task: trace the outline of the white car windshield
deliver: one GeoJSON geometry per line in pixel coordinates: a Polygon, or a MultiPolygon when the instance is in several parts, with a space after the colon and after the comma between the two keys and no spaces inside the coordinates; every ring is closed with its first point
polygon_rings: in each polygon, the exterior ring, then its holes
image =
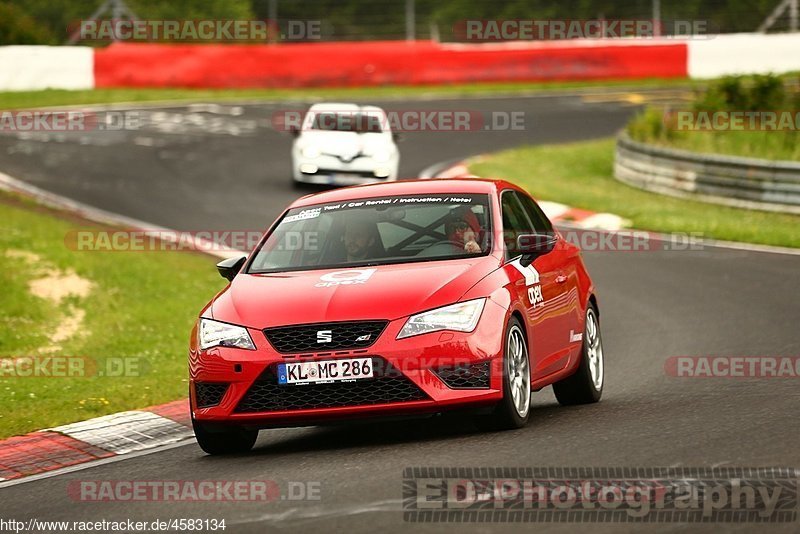
{"type": "Polygon", "coordinates": [[[385,116],[381,113],[363,112],[335,112],[315,112],[311,126],[312,130],[351,132],[358,133],[383,133],[383,125],[386,121],[385,116]]]}
{"type": "Polygon", "coordinates": [[[381,197],[310,206],[289,210],[257,252],[249,269],[250,273],[373,265],[461,258],[486,254],[490,251],[491,221],[488,195],[476,194],[435,194],[421,196],[381,197]]]}

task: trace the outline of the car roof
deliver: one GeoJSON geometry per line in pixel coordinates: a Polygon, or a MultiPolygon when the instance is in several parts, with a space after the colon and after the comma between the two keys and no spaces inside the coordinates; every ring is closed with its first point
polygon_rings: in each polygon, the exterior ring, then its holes
{"type": "Polygon", "coordinates": [[[290,207],[297,207],[384,196],[416,195],[424,194],[494,194],[505,189],[521,190],[518,186],[502,180],[463,178],[449,178],[447,179],[421,179],[403,180],[346,187],[305,196],[294,202],[290,207]]]}
{"type": "Polygon", "coordinates": [[[309,109],[310,112],[369,112],[382,112],[383,110],[375,106],[362,106],[352,103],[317,103],[312,105],[309,109]]]}

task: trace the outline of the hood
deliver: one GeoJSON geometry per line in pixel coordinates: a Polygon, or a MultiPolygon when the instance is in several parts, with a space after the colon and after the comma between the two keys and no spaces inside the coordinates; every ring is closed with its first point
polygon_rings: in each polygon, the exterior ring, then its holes
{"type": "Polygon", "coordinates": [[[499,266],[498,259],[490,255],[476,258],[411,263],[358,268],[349,270],[335,269],[266,274],[239,274],[228,287],[216,298],[211,307],[213,319],[259,329],[267,327],[309,323],[374,319],[395,319],[457,302],[469,289],[499,266]]]}

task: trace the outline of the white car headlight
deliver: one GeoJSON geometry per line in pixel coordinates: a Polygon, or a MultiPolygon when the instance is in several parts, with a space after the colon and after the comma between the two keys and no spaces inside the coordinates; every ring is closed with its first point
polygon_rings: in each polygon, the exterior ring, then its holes
{"type": "Polygon", "coordinates": [[[319,149],[315,146],[306,146],[301,149],[301,155],[306,158],[313,159],[319,157],[321,153],[319,149]]]}
{"type": "Polygon", "coordinates": [[[465,332],[469,332],[475,329],[485,304],[485,298],[480,298],[443,307],[412,316],[407,321],[398,335],[397,339],[443,330],[451,330],[465,332]]]}
{"type": "Polygon", "coordinates": [[[375,161],[380,162],[387,162],[391,158],[392,152],[387,149],[380,149],[373,152],[372,157],[375,161]]]}
{"type": "Polygon", "coordinates": [[[217,346],[234,347],[251,350],[255,350],[256,348],[246,328],[234,325],[203,318],[201,318],[198,333],[200,349],[205,350],[209,348],[217,346]]]}

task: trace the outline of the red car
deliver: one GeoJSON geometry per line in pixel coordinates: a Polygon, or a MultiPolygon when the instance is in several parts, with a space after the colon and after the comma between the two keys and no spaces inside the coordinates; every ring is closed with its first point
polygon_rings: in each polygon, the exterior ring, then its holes
{"type": "Polygon", "coordinates": [[[474,409],[478,423],[497,428],[521,428],[528,419],[532,392],[552,384],[560,404],[594,403],[601,398],[604,376],[598,304],[579,249],[562,238],[533,199],[522,189],[503,181],[460,179],[403,181],[338,189],[300,198],[279,217],[249,256],[218,263],[218,271],[231,282],[202,311],[190,341],[191,411],[197,442],[210,455],[250,450],[260,428],[317,424],[354,418],[427,414],[458,408],[474,409]]]}

